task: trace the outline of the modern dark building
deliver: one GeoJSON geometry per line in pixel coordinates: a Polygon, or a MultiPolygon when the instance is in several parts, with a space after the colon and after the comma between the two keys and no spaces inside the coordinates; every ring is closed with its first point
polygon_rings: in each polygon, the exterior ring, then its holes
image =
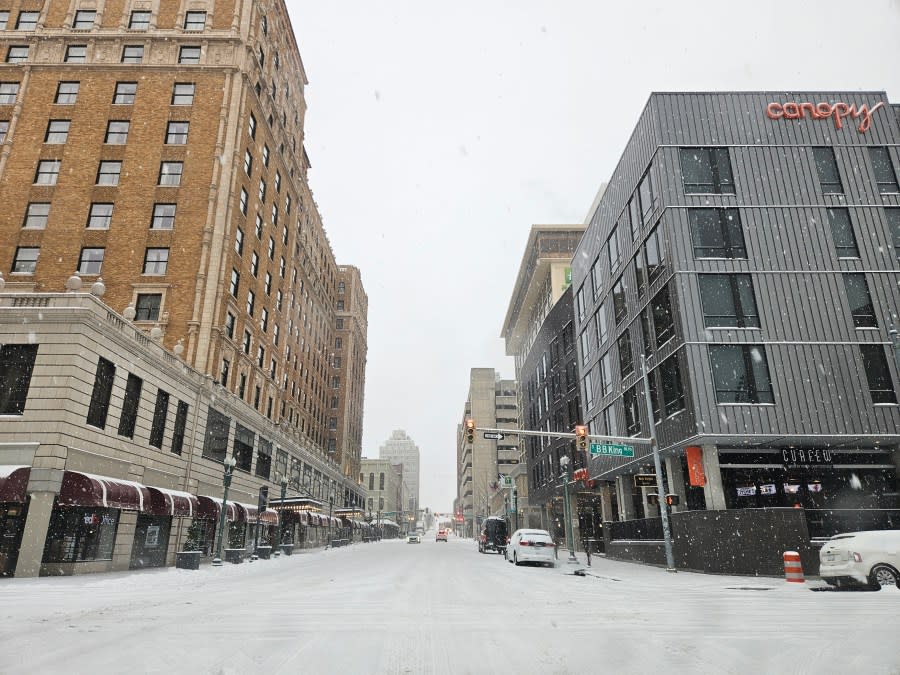
{"type": "MultiPolygon", "coordinates": [[[[900,346],[891,342],[890,326],[900,307],[900,106],[890,105],[884,92],[754,92],[750,93],[652,93],[573,259],[574,316],[579,357],[581,402],[592,434],[648,437],[649,429],[640,360],[646,358],[650,394],[668,490],[681,498],[675,512],[799,506],[811,538],[843,530],[899,526],[900,407],[898,401],[900,346]]],[[[634,459],[599,457],[590,461],[591,477],[606,482],[606,520],[630,520],[659,513],[646,507],[646,489],[635,488],[632,474],[653,472],[647,446],[636,442],[634,459]]]]}

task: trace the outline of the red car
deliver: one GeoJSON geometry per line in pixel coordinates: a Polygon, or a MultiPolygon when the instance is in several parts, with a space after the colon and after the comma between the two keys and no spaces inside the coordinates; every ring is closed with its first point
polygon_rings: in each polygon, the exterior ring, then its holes
{"type": "Polygon", "coordinates": [[[443,529],[438,529],[436,536],[436,541],[441,541],[448,542],[448,534],[447,530],[443,529]]]}

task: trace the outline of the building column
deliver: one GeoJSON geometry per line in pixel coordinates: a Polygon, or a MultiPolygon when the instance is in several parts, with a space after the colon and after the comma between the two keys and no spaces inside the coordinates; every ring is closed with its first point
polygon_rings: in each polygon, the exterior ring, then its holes
{"type": "Polygon", "coordinates": [[[717,448],[713,445],[704,445],[702,448],[703,466],[706,482],[704,489],[704,493],[706,504],[708,510],[725,510],[726,508],[717,448]]]}
{"type": "MultiPolygon", "coordinates": [[[[656,518],[661,517],[660,514],[659,507],[657,506],[650,505],[648,499],[648,494],[658,492],[658,488],[654,486],[652,487],[640,487],[643,515],[644,518],[656,518]]],[[[661,500],[664,495],[660,495],[661,500]]]]}
{"type": "MultiPolygon", "coordinates": [[[[128,570],[130,567],[131,557],[138,515],[137,511],[126,511],[124,510],[120,512],[113,552],[111,571],[128,570]]],[[[227,538],[227,523],[225,535],[227,538]]]]}
{"type": "Polygon", "coordinates": [[[630,474],[616,476],[616,485],[619,516],[619,520],[632,520],[636,518],[636,515],[633,502],[632,484],[633,478],[630,474]]]}
{"type": "Polygon", "coordinates": [[[602,519],[604,522],[608,522],[616,520],[616,514],[613,513],[612,504],[612,484],[605,482],[600,485],[601,507],[602,519]]]}
{"type": "Polygon", "coordinates": [[[30,500],[15,571],[15,578],[39,577],[44,549],[54,502],[57,492],[42,492],[30,492],[30,500]]]}
{"type": "Polygon", "coordinates": [[[686,491],[680,455],[673,457],[667,457],[665,460],[665,467],[668,480],[667,488],[669,492],[679,497],[679,505],[670,508],[672,512],[678,512],[687,510],[686,495],[686,491]]]}

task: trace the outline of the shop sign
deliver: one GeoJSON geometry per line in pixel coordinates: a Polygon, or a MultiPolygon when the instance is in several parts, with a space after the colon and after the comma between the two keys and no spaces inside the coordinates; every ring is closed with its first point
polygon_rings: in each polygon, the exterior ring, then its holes
{"type": "Polygon", "coordinates": [[[783,465],[788,466],[831,466],[833,463],[833,454],[830,450],[818,448],[782,448],[783,465]]]}
{"type": "Polygon", "coordinates": [[[89,525],[115,525],[115,521],[113,517],[107,514],[100,516],[94,513],[85,514],[83,518],[84,524],[89,525]]]}
{"type": "Polygon", "coordinates": [[[686,457],[688,469],[689,483],[691,487],[702,487],[706,485],[706,480],[703,465],[703,459],[702,448],[699,446],[690,446],[686,448],[686,457]]]}
{"type": "Polygon", "coordinates": [[[854,104],[839,102],[832,104],[825,102],[814,103],[810,102],[770,102],[767,107],[767,116],[771,119],[804,119],[808,117],[815,119],[833,118],[835,127],[841,130],[844,118],[861,119],[857,128],[859,132],[864,133],[871,127],[873,113],[884,106],[884,102],[879,102],[870,109],[866,104],[858,107],[854,104]]]}
{"type": "Polygon", "coordinates": [[[153,548],[158,546],[159,542],[159,536],[160,526],[148,526],[146,533],[145,542],[145,548],[153,548]]]}

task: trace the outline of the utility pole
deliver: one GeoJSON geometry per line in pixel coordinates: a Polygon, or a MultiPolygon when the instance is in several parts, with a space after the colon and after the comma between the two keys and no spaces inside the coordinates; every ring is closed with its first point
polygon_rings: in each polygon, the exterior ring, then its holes
{"type": "Polygon", "coordinates": [[[891,313],[888,318],[889,329],[887,333],[892,344],[895,366],[899,377],[900,375],[900,333],[898,333],[898,329],[894,322],[895,315],[891,313]]]}

